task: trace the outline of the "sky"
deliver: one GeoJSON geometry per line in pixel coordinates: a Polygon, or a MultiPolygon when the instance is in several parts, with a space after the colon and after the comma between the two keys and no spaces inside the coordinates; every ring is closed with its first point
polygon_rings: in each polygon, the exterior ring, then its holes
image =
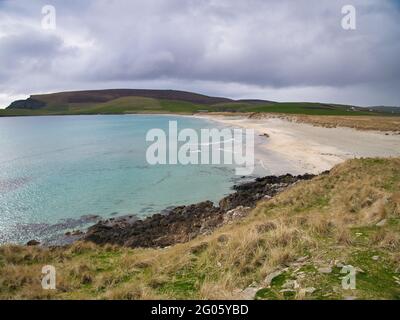
{"type": "Polygon", "coordinates": [[[279,101],[308,101],[350,104],[363,106],[382,105],[400,106],[400,3],[394,0],[152,0],[135,1],[115,0],[56,1],[0,0],[0,107],[5,107],[15,99],[23,99],[32,94],[76,90],[115,88],[138,88],[186,90],[210,95],[234,98],[255,98],[279,101]],[[342,6],[351,4],[356,10],[355,31],[342,28],[342,6]],[[49,12],[41,13],[44,5],[52,5],[55,9],[55,23],[49,28],[49,12]]]}

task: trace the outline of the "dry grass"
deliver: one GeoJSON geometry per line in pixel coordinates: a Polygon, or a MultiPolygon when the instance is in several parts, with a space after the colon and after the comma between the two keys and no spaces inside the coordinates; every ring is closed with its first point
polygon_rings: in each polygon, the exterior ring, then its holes
{"type": "Polygon", "coordinates": [[[329,128],[338,127],[347,127],[362,130],[393,131],[399,133],[400,133],[400,116],[337,116],[331,115],[327,116],[313,115],[292,115],[282,114],[260,113],[252,114],[251,117],[256,118],[276,118],[276,117],[296,122],[300,122],[329,128]]]}
{"type": "MultiPolygon", "coordinates": [[[[0,247],[0,298],[75,299],[184,299],[190,298],[211,299],[235,299],[247,297],[245,289],[249,287],[263,287],[265,277],[276,270],[288,270],[281,276],[287,280],[295,277],[300,287],[291,298],[340,298],[347,293],[338,288],[337,277],[319,274],[315,268],[332,264],[336,260],[351,263],[369,272],[369,278],[360,282],[357,295],[362,298],[396,298],[398,293],[391,281],[400,260],[400,194],[400,158],[387,159],[373,159],[351,160],[334,168],[329,175],[322,175],[312,180],[299,183],[268,201],[260,202],[256,209],[246,218],[233,224],[226,225],[207,236],[202,236],[189,242],[162,249],[131,249],[108,245],[100,247],[90,243],[76,243],[68,248],[57,248],[49,249],[32,247],[6,246],[0,247]],[[47,291],[40,288],[41,267],[46,264],[55,265],[57,272],[57,291],[47,291]],[[375,262],[369,257],[370,252],[385,258],[385,264],[375,262]],[[312,286],[317,288],[316,293],[310,294],[299,289],[312,286]],[[369,281],[386,284],[374,289],[369,281]],[[388,222],[380,228],[375,225],[384,218],[388,222]]],[[[280,283],[260,291],[259,298],[288,298],[286,292],[274,287],[284,285],[280,283]]]]}

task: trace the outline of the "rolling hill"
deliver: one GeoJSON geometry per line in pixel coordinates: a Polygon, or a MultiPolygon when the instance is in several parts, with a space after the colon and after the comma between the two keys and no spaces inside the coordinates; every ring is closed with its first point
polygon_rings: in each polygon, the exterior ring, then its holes
{"type": "Polygon", "coordinates": [[[251,99],[234,100],[222,97],[213,97],[185,91],[166,90],[130,89],[109,89],[105,90],[73,91],[47,94],[31,95],[28,99],[14,101],[6,110],[0,110],[0,116],[59,115],[92,114],[118,114],[141,113],[183,113],[190,114],[198,112],[241,112],[252,113],[257,112],[318,115],[399,115],[390,109],[380,107],[371,109],[353,106],[322,103],[298,102],[277,102],[265,100],[251,99]]]}

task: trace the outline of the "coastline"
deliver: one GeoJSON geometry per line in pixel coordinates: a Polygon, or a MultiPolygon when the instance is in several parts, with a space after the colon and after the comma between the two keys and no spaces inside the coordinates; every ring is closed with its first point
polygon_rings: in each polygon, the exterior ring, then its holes
{"type": "Polygon", "coordinates": [[[286,173],[297,174],[303,174],[308,173],[317,174],[330,169],[334,166],[348,159],[367,157],[393,157],[400,156],[400,135],[373,130],[363,131],[347,127],[332,127],[315,126],[309,123],[295,122],[284,118],[274,117],[268,117],[261,119],[256,119],[241,115],[194,114],[193,117],[211,120],[232,127],[248,128],[252,129],[265,140],[265,143],[256,144],[256,159],[262,162],[263,166],[269,170],[268,174],[282,174],[286,173]],[[280,167],[276,167],[273,163],[279,163],[280,167]]]}
{"type": "MultiPolygon", "coordinates": [[[[275,117],[260,119],[249,118],[244,115],[231,115],[199,114],[191,115],[169,114],[165,116],[196,118],[216,123],[220,127],[250,128],[255,130],[256,135],[255,148],[255,155],[257,172],[249,178],[254,181],[255,176],[262,177],[272,176],[276,177],[287,174],[295,175],[316,174],[329,170],[335,165],[351,158],[382,156],[386,157],[400,155],[400,135],[389,135],[376,131],[361,131],[349,128],[334,128],[318,127],[308,124],[295,122],[275,117]]],[[[59,243],[71,243],[80,238],[83,234],[81,230],[74,230],[59,243]]],[[[101,218],[108,220],[114,220],[113,225],[126,224],[125,215],[115,219],[101,218]]]]}
{"type": "Polygon", "coordinates": [[[207,201],[165,209],[161,212],[142,219],[136,219],[132,217],[118,217],[99,221],[88,229],[79,239],[101,245],[111,244],[134,248],[162,248],[189,241],[199,236],[209,235],[216,229],[245,217],[256,207],[259,201],[270,199],[299,182],[313,179],[315,175],[307,174],[294,176],[290,174],[276,176],[268,176],[255,179],[249,182],[232,186],[233,192],[222,198],[215,206],[211,201],[207,201]]]}
{"type": "Polygon", "coordinates": [[[123,217],[113,218],[101,221],[90,227],[87,233],[82,234],[83,239],[100,244],[112,243],[132,247],[161,247],[189,241],[199,235],[206,234],[232,220],[232,216],[238,218],[245,217],[258,201],[265,197],[270,198],[299,180],[308,179],[331,169],[336,165],[352,158],[382,156],[386,157],[400,155],[400,135],[389,135],[376,131],[361,131],[350,128],[334,128],[318,127],[303,123],[298,123],[278,118],[272,118],[257,120],[242,116],[197,115],[175,115],[179,117],[192,117],[214,122],[224,127],[249,128],[254,129],[257,135],[255,145],[256,161],[262,161],[261,165],[265,172],[259,170],[257,175],[263,178],[253,179],[249,182],[233,186],[234,192],[221,200],[218,207],[213,206],[211,202],[207,201],[167,209],[143,219],[139,220],[128,221],[123,217]],[[280,185],[283,180],[287,179],[288,175],[294,179],[291,183],[280,185]],[[259,191],[256,186],[260,181],[268,181],[259,191]],[[226,206],[226,199],[234,200],[234,205],[226,206]],[[244,197],[241,193],[241,188],[248,186],[244,197]],[[256,193],[259,197],[253,198],[256,193]],[[185,218],[181,219],[182,214],[185,218]],[[355,146],[358,141],[359,145],[355,146]]]}

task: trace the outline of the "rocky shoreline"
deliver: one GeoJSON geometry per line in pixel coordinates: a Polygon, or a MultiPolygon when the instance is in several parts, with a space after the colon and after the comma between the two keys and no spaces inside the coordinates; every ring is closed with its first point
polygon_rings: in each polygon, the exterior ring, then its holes
{"type": "Polygon", "coordinates": [[[138,220],[133,216],[114,218],[100,221],[88,228],[87,232],[82,236],[82,240],[93,242],[97,244],[115,244],[130,247],[164,247],[179,243],[186,242],[200,235],[209,233],[216,228],[224,224],[247,215],[259,200],[270,198],[299,181],[312,179],[315,175],[308,174],[295,176],[286,173],[286,175],[258,178],[254,181],[234,186],[235,192],[221,199],[218,206],[209,201],[166,209],[159,213],[142,220],[138,220]]]}

